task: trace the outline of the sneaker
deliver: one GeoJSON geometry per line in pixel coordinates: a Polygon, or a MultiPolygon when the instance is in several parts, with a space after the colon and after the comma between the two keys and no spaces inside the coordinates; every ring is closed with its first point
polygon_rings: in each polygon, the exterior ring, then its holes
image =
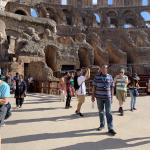
{"type": "Polygon", "coordinates": [[[95,130],[100,131],[104,129],[104,127],[99,127],[95,130]]]}
{"type": "Polygon", "coordinates": [[[138,110],[135,108],[133,108],[133,110],[138,110]]]}
{"type": "Polygon", "coordinates": [[[69,109],[69,106],[66,106],[65,109],[69,109]]]}
{"type": "Polygon", "coordinates": [[[85,116],[81,113],[79,113],[79,116],[83,117],[85,116]]]}
{"type": "Polygon", "coordinates": [[[117,133],[112,129],[111,129],[107,132],[111,135],[113,136],[117,133]]]}
{"type": "Polygon", "coordinates": [[[118,112],[121,113],[122,108],[120,107],[119,106],[118,112]]]}
{"type": "Polygon", "coordinates": [[[121,106],[120,108],[120,115],[123,116],[124,114],[123,108],[121,106]]]}
{"type": "Polygon", "coordinates": [[[75,111],[76,114],[82,117],[84,116],[81,112],[75,111]]]}
{"type": "Polygon", "coordinates": [[[133,111],[132,107],[130,110],[131,111],[133,111]]]}

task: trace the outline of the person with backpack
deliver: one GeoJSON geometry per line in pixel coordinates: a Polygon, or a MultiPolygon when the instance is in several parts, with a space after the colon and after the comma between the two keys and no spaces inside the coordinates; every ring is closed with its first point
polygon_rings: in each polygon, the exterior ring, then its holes
{"type": "Polygon", "coordinates": [[[78,102],[77,108],[75,112],[76,114],[82,117],[84,116],[81,112],[81,107],[85,101],[86,92],[86,88],[85,81],[90,78],[90,69],[88,69],[90,68],[86,69],[86,72],[84,76],[83,74],[83,70],[79,69],[77,70],[77,74],[74,78],[74,87],[76,91],[78,102]]]}
{"type": "Polygon", "coordinates": [[[134,106],[136,105],[136,101],[138,94],[139,96],[138,89],[140,88],[139,84],[139,80],[140,80],[139,76],[135,73],[131,78],[129,84],[128,85],[129,91],[131,98],[130,110],[132,111],[138,109],[134,106]]]}

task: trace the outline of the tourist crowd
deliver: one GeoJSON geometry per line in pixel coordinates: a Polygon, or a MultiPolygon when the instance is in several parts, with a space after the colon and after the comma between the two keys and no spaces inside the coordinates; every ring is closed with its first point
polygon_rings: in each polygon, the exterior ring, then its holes
{"type": "MultiPolygon", "coordinates": [[[[97,73],[94,78],[92,82],[92,91],[91,100],[92,102],[96,101],[99,112],[99,116],[100,122],[99,126],[96,130],[102,130],[105,126],[105,115],[107,120],[108,132],[109,134],[114,135],[117,133],[114,130],[113,121],[113,117],[111,111],[111,107],[113,100],[114,92],[118,100],[119,106],[118,111],[122,117],[124,114],[124,110],[123,106],[127,96],[127,88],[131,97],[130,111],[136,110],[136,97],[140,94],[138,93],[139,85],[138,81],[141,79],[135,74],[129,78],[125,75],[125,71],[122,67],[114,79],[108,72],[108,65],[102,65],[100,69],[98,69],[97,73]]],[[[10,74],[5,75],[7,76],[0,75],[0,125],[1,127],[5,125],[4,121],[11,115],[11,105],[8,100],[10,96],[10,92],[13,93],[16,100],[16,110],[22,107],[27,90],[29,90],[29,92],[33,92],[34,82],[33,77],[29,76],[26,82],[24,79],[22,74],[17,73],[13,78],[10,74]]],[[[79,69],[75,72],[70,72],[64,73],[60,79],[59,85],[60,93],[60,101],[65,102],[65,109],[71,108],[71,100],[73,96],[77,96],[78,102],[75,112],[75,114],[81,117],[84,117],[84,115],[81,111],[82,105],[84,104],[86,96],[86,82],[90,77],[90,68],[84,69],[79,69]]]]}

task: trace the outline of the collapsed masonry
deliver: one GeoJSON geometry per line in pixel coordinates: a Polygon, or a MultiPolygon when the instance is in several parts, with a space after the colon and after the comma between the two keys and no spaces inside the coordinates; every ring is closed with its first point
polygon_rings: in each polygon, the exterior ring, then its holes
{"type": "Polygon", "coordinates": [[[0,11],[0,44],[1,42],[0,51],[0,66],[5,72],[9,71],[13,73],[19,72],[27,76],[31,75],[38,80],[55,80],[54,74],[59,71],[72,70],[82,67],[86,67],[96,65],[98,66],[102,64],[111,64],[111,72],[116,72],[121,66],[126,67],[128,72],[135,71],[141,74],[150,73],[150,29],[145,26],[150,22],[145,22],[140,14],[143,10],[149,12],[150,6],[142,6],[139,0],[135,2],[135,1],[130,0],[130,3],[120,3],[124,0],[115,1],[111,6],[107,4],[107,0],[98,1],[97,5],[92,5],[92,0],[85,1],[71,0],[67,4],[62,5],[61,0],[53,1],[43,0],[39,1],[35,0],[30,1],[26,0],[18,1],[19,0],[6,2],[5,7],[5,11],[0,11]],[[32,17],[31,10],[37,12],[37,17],[32,17]],[[125,28],[125,24],[131,27],[129,28],[125,28]],[[130,64],[133,64],[132,68],[129,68],[130,64]]]}

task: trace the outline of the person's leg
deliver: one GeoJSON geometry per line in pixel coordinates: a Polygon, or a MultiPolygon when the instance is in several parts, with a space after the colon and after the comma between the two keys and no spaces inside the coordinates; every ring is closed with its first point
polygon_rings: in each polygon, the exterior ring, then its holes
{"type": "Polygon", "coordinates": [[[69,96],[68,105],[70,108],[71,97],[71,93],[69,93],[69,96]]]}
{"type": "Polygon", "coordinates": [[[82,104],[85,102],[85,96],[84,95],[80,95],[76,97],[78,98],[78,103],[76,112],[79,113],[80,113],[82,104]]]}
{"type": "Polygon", "coordinates": [[[135,108],[136,102],[136,96],[134,96],[133,105],[133,109],[136,110],[136,106],[135,108]]]}
{"type": "Polygon", "coordinates": [[[122,103],[122,98],[121,91],[117,90],[116,91],[116,98],[117,98],[119,103],[119,107],[118,111],[121,113],[123,109],[122,110],[123,101],[122,103]]]}
{"type": "Polygon", "coordinates": [[[7,108],[4,104],[2,107],[1,105],[0,112],[0,126],[4,125],[4,122],[7,111],[7,108]]]}
{"type": "Polygon", "coordinates": [[[5,120],[9,118],[11,115],[11,104],[9,102],[7,105],[6,103],[7,110],[6,117],[5,115],[5,120]]]}
{"type": "Polygon", "coordinates": [[[16,98],[16,107],[19,107],[19,98],[16,98]]]}
{"type": "Polygon", "coordinates": [[[66,93],[63,89],[62,94],[62,101],[64,102],[66,98],[66,93]]]}
{"type": "Polygon", "coordinates": [[[113,118],[111,112],[111,101],[110,100],[106,100],[105,103],[106,116],[107,120],[108,130],[113,129],[113,118]]]}
{"type": "Polygon", "coordinates": [[[64,99],[63,94],[63,90],[60,90],[60,101],[63,101],[63,97],[64,99]]]}
{"type": "Polygon", "coordinates": [[[131,101],[130,108],[132,112],[133,109],[133,103],[134,101],[133,90],[129,90],[129,92],[131,97],[131,101]]]}
{"type": "Polygon", "coordinates": [[[20,98],[20,105],[18,106],[22,107],[24,100],[24,98],[20,98]]]}
{"type": "Polygon", "coordinates": [[[104,115],[105,117],[104,110],[104,101],[99,99],[97,99],[97,105],[99,112],[100,126],[100,128],[103,128],[105,125],[105,120],[104,115]]]}
{"type": "Polygon", "coordinates": [[[71,96],[69,91],[67,91],[67,95],[66,104],[65,108],[69,108],[71,99],[71,96]]]}

